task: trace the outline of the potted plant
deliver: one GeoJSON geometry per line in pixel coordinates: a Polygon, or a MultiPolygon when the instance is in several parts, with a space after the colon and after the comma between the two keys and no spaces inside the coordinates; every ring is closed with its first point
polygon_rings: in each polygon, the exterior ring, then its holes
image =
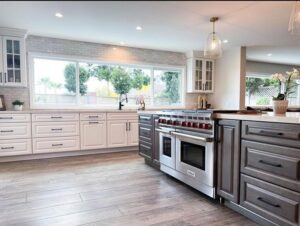
{"type": "Polygon", "coordinates": [[[22,111],[23,109],[24,102],[23,102],[19,100],[16,100],[12,102],[13,107],[14,105],[14,110],[17,111],[22,111]]]}
{"type": "Polygon", "coordinates": [[[288,106],[288,101],[287,99],[290,94],[294,93],[293,88],[298,85],[295,81],[295,80],[299,79],[299,70],[298,70],[294,68],[291,72],[286,72],[286,75],[285,75],[278,73],[272,75],[270,79],[277,81],[279,85],[279,91],[277,96],[273,98],[273,110],[274,114],[285,114],[287,110],[288,106]]]}

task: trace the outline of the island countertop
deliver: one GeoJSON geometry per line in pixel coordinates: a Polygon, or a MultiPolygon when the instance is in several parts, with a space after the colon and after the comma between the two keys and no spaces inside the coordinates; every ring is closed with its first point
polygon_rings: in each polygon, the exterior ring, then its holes
{"type": "Polygon", "coordinates": [[[217,113],[213,116],[217,119],[227,119],[244,120],[253,121],[272,122],[285,123],[300,124],[300,113],[298,112],[288,112],[284,115],[275,115],[275,114],[271,112],[266,112],[268,113],[251,114],[239,113],[217,113]]]}

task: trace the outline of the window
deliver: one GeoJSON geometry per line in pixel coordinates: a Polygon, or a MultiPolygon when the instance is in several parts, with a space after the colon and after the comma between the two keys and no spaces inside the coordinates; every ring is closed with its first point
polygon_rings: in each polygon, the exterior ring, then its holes
{"type": "Polygon", "coordinates": [[[105,63],[85,62],[78,60],[59,59],[36,56],[31,56],[32,65],[33,89],[31,96],[33,107],[51,107],[56,108],[60,106],[64,107],[73,106],[77,107],[110,106],[118,106],[119,99],[121,94],[127,93],[127,95],[122,95],[122,99],[127,98],[128,102],[125,106],[138,106],[138,99],[144,99],[146,106],[153,106],[157,107],[170,106],[183,106],[182,85],[183,69],[181,68],[132,65],[121,65],[105,63]]]}
{"type": "Polygon", "coordinates": [[[34,104],[39,105],[45,104],[47,105],[68,104],[72,105],[76,104],[76,66],[75,62],[66,61],[58,60],[52,60],[35,58],[33,61],[34,69],[34,96],[33,98],[34,104]]]}
{"type": "MultiPolygon", "coordinates": [[[[271,75],[267,76],[252,76],[250,75],[246,77],[246,93],[245,100],[246,106],[267,106],[272,105],[272,98],[273,96],[277,96],[279,91],[279,84],[276,82],[270,79],[271,75]]],[[[289,106],[299,106],[300,104],[300,86],[294,86],[294,88],[293,92],[288,98],[289,102],[289,106]]]]}

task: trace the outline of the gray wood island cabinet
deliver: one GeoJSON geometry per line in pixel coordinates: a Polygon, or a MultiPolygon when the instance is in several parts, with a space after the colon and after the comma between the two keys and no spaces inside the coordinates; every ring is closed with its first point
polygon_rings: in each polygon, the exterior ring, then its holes
{"type": "Polygon", "coordinates": [[[154,114],[139,114],[139,154],[143,157],[145,158],[145,162],[157,168],[159,168],[159,138],[159,134],[155,130],[158,118],[158,115],[154,114]]]}
{"type": "Polygon", "coordinates": [[[259,223],[263,225],[300,225],[300,124],[255,121],[241,120],[220,119],[217,123],[218,138],[217,153],[218,170],[217,191],[218,195],[225,200],[225,204],[259,223]]]}

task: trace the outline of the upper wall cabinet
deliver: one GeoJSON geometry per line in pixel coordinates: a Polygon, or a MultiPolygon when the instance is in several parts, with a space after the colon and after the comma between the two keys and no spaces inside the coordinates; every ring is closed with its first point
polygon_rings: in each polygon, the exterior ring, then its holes
{"type": "Polygon", "coordinates": [[[26,32],[22,30],[8,29],[4,28],[0,28],[0,53],[1,51],[0,58],[0,86],[23,87],[27,85],[26,67],[25,46],[25,36],[26,32]]]}
{"type": "Polygon", "coordinates": [[[197,58],[192,57],[187,60],[187,92],[190,93],[213,93],[214,89],[214,60],[211,59],[197,58]]]}

